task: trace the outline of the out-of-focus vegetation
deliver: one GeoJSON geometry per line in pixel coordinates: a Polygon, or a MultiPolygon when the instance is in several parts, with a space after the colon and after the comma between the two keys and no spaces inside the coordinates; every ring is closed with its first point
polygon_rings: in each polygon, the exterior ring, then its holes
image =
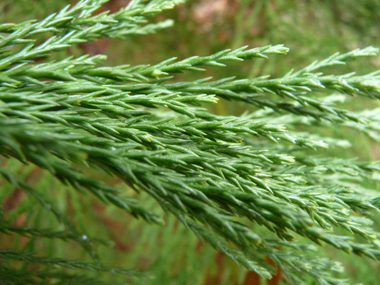
{"type": "MultiPolygon", "coordinates": [[[[171,18],[178,24],[152,35],[133,35],[125,40],[105,39],[83,44],[55,56],[61,59],[71,54],[108,54],[108,64],[153,64],[174,56],[185,58],[195,55],[208,55],[227,48],[236,48],[246,44],[252,47],[273,44],[284,44],[290,48],[289,56],[271,57],[266,60],[257,60],[247,63],[229,63],[227,68],[210,68],[202,74],[190,73],[181,75],[182,79],[189,80],[210,76],[217,78],[233,76],[240,78],[252,78],[264,75],[283,76],[292,68],[301,68],[313,61],[325,58],[336,52],[343,52],[372,45],[380,46],[380,2],[375,0],[299,0],[193,0],[157,16],[160,19],[171,18]]],[[[50,188],[62,211],[71,216],[78,224],[79,228],[84,228],[91,234],[113,241],[113,249],[101,247],[99,253],[105,263],[120,267],[137,264],[153,273],[153,279],[146,279],[146,284],[265,284],[257,275],[250,274],[219,253],[215,253],[209,246],[202,245],[185,227],[172,217],[168,217],[165,227],[143,227],[135,220],[123,215],[116,209],[105,208],[88,196],[81,196],[72,190],[65,192],[57,191],[52,184],[50,188]],[[67,196],[78,196],[79,204],[68,204],[67,196]]],[[[0,5],[0,22],[17,22],[33,18],[40,19],[74,1],[62,0],[1,0],[0,5]]],[[[360,261],[328,247],[327,254],[346,265],[348,275],[353,283],[376,284],[380,283],[380,264],[366,259],[360,261]]],[[[344,150],[343,157],[358,157],[362,160],[369,159],[380,159],[380,148],[377,144],[353,131],[333,129],[336,137],[355,142],[357,146],[344,150]]],[[[4,201],[4,210],[9,212],[10,217],[21,216],[15,223],[22,224],[33,218],[21,215],[24,209],[31,206],[23,198],[23,193],[17,193],[4,201]]],[[[239,115],[250,109],[255,109],[246,105],[224,101],[213,107],[214,113],[239,115]]],[[[38,187],[54,183],[37,171],[28,174],[28,167],[18,164],[10,167],[28,175],[26,180],[38,187]]],[[[78,245],[63,243],[51,243],[50,251],[66,257],[80,257],[82,252],[76,252],[78,245]]],[[[359,70],[364,73],[380,68],[380,57],[376,57],[351,63],[350,70],[359,70]]],[[[356,100],[343,102],[345,108],[356,110],[374,106],[374,101],[356,100]]],[[[110,0],[102,9],[114,11],[130,2],[126,0],[110,0]]],[[[14,240],[0,236],[1,245],[16,243],[21,247],[31,246],[27,239],[14,240]]],[[[119,181],[105,176],[109,183],[121,188],[126,188],[119,181]]],[[[282,277],[280,270],[277,276],[266,284],[279,284],[282,277]]],[[[156,207],[147,195],[142,203],[156,207]]],[[[378,185],[368,182],[367,188],[377,189],[378,185]]],[[[43,212],[38,212],[40,219],[44,219],[43,212]]],[[[345,66],[339,66],[340,71],[345,70],[345,66]]],[[[380,231],[380,221],[375,227],[380,231]]],[[[44,224],[54,223],[47,219],[44,224]]]]}

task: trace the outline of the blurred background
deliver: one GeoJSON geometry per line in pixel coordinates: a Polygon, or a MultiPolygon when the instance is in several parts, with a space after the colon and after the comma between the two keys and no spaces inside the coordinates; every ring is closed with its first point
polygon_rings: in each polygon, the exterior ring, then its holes
{"type": "MultiPolygon", "coordinates": [[[[229,48],[233,49],[246,45],[253,47],[273,44],[283,44],[291,50],[286,56],[272,56],[268,59],[257,59],[243,63],[229,62],[225,68],[209,68],[203,73],[186,73],[176,76],[176,80],[192,80],[211,76],[216,79],[233,76],[240,78],[252,78],[264,75],[280,78],[293,68],[297,70],[317,60],[321,60],[337,52],[343,52],[372,45],[378,48],[380,39],[380,2],[376,0],[194,0],[154,17],[152,22],[170,18],[175,21],[175,25],[156,34],[144,35],[131,35],[124,39],[103,39],[77,46],[52,56],[57,59],[84,54],[107,54],[109,65],[134,64],[154,64],[172,57],[184,58],[196,55],[207,55],[229,48]]],[[[280,284],[286,280],[279,269],[276,276],[267,283],[256,275],[236,266],[233,262],[219,253],[215,253],[209,246],[202,245],[193,234],[171,217],[166,217],[166,227],[148,226],[127,216],[117,209],[104,207],[91,197],[80,195],[70,188],[53,181],[43,172],[30,172],[32,167],[15,164],[11,166],[15,168],[38,189],[48,188],[58,207],[73,220],[79,228],[95,236],[113,241],[107,246],[99,246],[98,251],[104,263],[115,266],[138,267],[151,272],[151,277],[143,284],[280,284]]],[[[62,0],[0,0],[0,22],[18,22],[31,19],[41,19],[76,1],[62,0]]],[[[329,247],[322,254],[342,262],[352,283],[380,284],[380,265],[367,259],[360,259],[338,252],[329,247]]],[[[352,141],[354,146],[339,155],[346,157],[356,157],[361,160],[380,160],[380,149],[379,144],[353,131],[334,129],[329,135],[352,141]]],[[[50,249],[45,253],[70,258],[85,258],[84,254],[76,244],[44,240],[33,244],[29,239],[14,239],[0,236],[0,243],[3,248],[15,243],[19,248],[28,247],[50,249]]],[[[11,194],[3,203],[4,210],[16,225],[33,223],[43,216],[43,209],[37,211],[36,216],[27,216],[25,210],[29,203],[22,192],[9,190],[11,194]]],[[[342,74],[354,71],[363,74],[380,69],[380,56],[353,62],[345,66],[330,69],[325,72],[342,74]]],[[[239,115],[255,108],[244,104],[221,101],[211,108],[214,113],[239,115]]],[[[354,110],[379,107],[379,102],[356,98],[345,102],[342,107],[354,110]]],[[[110,0],[101,10],[114,12],[128,4],[129,0],[110,0]]],[[[157,205],[148,197],[141,194],[139,198],[145,206],[159,212],[157,205]]],[[[113,178],[105,177],[109,183],[130,192],[123,184],[113,178]]],[[[44,217],[42,223],[49,227],[57,223],[54,218],[44,217]]],[[[377,184],[368,180],[368,188],[379,189],[377,184]]],[[[133,284],[141,284],[141,280],[128,280],[133,284]]],[[[115,276],[116,281],[123,281],[115,276]]]]}

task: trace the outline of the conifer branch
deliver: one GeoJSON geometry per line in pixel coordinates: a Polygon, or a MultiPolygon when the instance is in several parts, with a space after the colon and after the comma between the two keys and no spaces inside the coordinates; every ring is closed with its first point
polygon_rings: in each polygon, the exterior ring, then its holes
{"type": "MultiPolygon", "coordinates": [[[[316,97],[315,93],[337,92],[375,99],[380,99],[379,71],[359,76],[353,74],[323,75],[319,70],[364,57],[377,55],[378,49],[370,47],[332,56],[279,78],[262,77],[250,79],[226,78],[214,81],[206,78],[199,81],[167,83],[173,77],[168,75],[188,71],[202,71],[202,66],[222,67],[226,61],[238,61],[288,53],[288,48],[281,45],[225,50],[208,56],[192,57],[178,61],[173,58],[154,65],[100,67],[107,57],[101,55],[73,57],[58,61],[34,62],[36,58],[49,56],[54,52],[101,37],[123,37],[127,35],[152,32],[168,26],[171,22],[148,23],[146,19],[180,2],[159,0],[130,2],[128,6],[115,13],[93,14],[106,1],[82,0],[38,22],[27,21],[20,24],[2,24],[0,30],[5,35],[0,40],[0,155],[7,160],[16,160],[45,170],[63,184],[72,187],[82,194],[91,193],[103,203],[113,205],[149,223],[164,224],[163,216],[138,205],[135,197],[90,176],[88,171],[96,173],[101,171],[118,178],[137,193],[146,192],[167,212],[173,215],[202,240],[243,266],[265,278],[270,278],[275,270],[265,262],[265,256],[269,257],[295,282],[301,283],[310,276],[322,284],[344,284],[344,280],[333,277],[335,262],[309,255],[310,248],[299,241],[300,236],[318,245],[326,243],[340,250],[380,261],[379,234],[369,226],[371,214],[380,211],[380,200],[361,188],[348,188],[347,175],[360,182],[380,172],[378,162],[371,163],[310,155],[309,149],[316,150],[327,147],[326,141],[339,145],[346,144],[340,140],[326,139],[310,133],[294,131],[295,126],[320,120],[319,126],[331,126],[336,123],[349,126],[378,139],[377,117],[338,108],[329,101],[316,97]],[[260,109],[270,108],[273,112],[236,117],[211,114],[202,104],[217,104],[217,97],[249,103],[260,109]],[[34,37],[45,33],[53,34],[40,45],[34,37]],[[291,113],[285,121],[276,114],[283,111],[291,113]],[[372,116],[374,121],[372,125],[356,124],[369,122],[372,116]],[[358,242],[355,237],[361,237],[364,241],[358,242]]],[[[1,166],[0,175],[15,188],[22,189],[55,215],[66,227],[65,231],[49,230],[37,227],[12,226],[0,212],[0,231],[4,233],[77,241],[92,256],[93,249],[88,241],[98,241],[80,233],[64,214],[52,207],[48,190],[40,194],[9,167],[1,166]]],[[[136,275],[134,271],[105,267],[99,264],[53,257],[39,257],[27,252],[2,248],[0,255],[4,260],[20,260],[26,263],[136,275]]],[[[15,274],[16,270],[6,264],[0,274],[15,274]]],[[[33,277],[27,272],[21,271],[26,281],[33,277]]],[[[64,273],[62,279],[80,278],[64,273]]]]}
{"type": "Polygon", "coordinates": [[[35,256],[33,253],[29,253],[21,252],[14,250],[0,249],[0,257],[5,260],[18,260],[22,261],[26,263],[41,264],[53,267],[57,266],[70,268],[70,269],[93,270],[100,271],[104,271],[116,274],[130,275],[135,276],[140,275],[136,270],[128,270],[120,268],[109,268],[105,267],[98,263],[90,263],[84,262],[80,260],[71,260],[56,258],[35,256]]]}

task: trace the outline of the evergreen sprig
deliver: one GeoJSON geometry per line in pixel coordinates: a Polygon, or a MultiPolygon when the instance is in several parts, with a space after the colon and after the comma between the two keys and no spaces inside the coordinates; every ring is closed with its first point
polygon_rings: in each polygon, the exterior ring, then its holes
{"type": "MultiPolygon", "coordinates": [[[[71,57],[58,61],[48,60],[52,53],[98,37],[123,37],[128,34],[152,32],[167,26],[167,22],[148,24],[146,18],[171,7],[180,1],[131,1],[128,6],[115,13],[93,14],[105,1],[84,0],[40,21],[0,25],[0,31],[5,34],[0,41],[0,154],[9,162],[16,160],[23,164],[31,164],[49,173],[64,185],[74,188],[81,194],[92,193],[103,203],[116,206],[149,223],[163,224],[164,217],[137,203],[130,192],[117,189],[92,176],[90,170],[96,173],[101,171],[124,181],[131,190],[147,192],[167,212],[172,214],[197,236],[241,265],[265,278],[270,278],[275,270],[264,259],[269,256],[285,273],[289,279],[300,284],[310,276],[322,284],[347,284],[334,276],[335,263],[312,255],[311,248],[300,241],[300,236],[317,244],[326,243],[340,250],[380,261],[378,235],[368,224],[373,213],[379,212],[380,198],[372,197],[372,192],[359,188],[351,189],[353,175],[359,182],[379,172],[379,164],[316,156],[308,151],[327,147],[327,139],[296,131],[293,127],[302,124],[329,126],[334,123],[350,126],[378,138],[376,126],[365,125],[371,118],[360,113],[350,112],[316,96],[315,93],[337,92],[379,99],[379,71],[357,77],[353,74],[323,75],[319,70],[363,57],[378,55],[378,49],[370,47],[332,56],[297,71],[292,71],[280,78],[271,79],[265,76],[251,79],[228,78],[212,81],[208,78],[190,82],[166,82],[174,78],[168,75],[186,71],[202,71],[201,66],[221,67],[225,61],[239,61],[288,53],[288,48],[278,45],[247,49],[225,50],[209,56],[193,57],[178,61],[172,58],[155,65],[99,67],[105,60],[103,55],[71,57]],[[262,109],[273,109],[260,117],[258,113],[241,117],[213,115],[202,105],[218,103],[217,97],[246,102],[262,109]],[[284,111],[289,113],[286,122],[276,115],[284,111]],[[50,35],[40,44],[34,36],[50,35]],[[47,62],[37,63],[36,58],[47,57],[47,62]],[[358,218],[358,212],[367,218],[358,218]]],[[[63,213],[53,209],[47,200],[53,200],[49,191],[34,190],[17,172],[8,167],[1,167],[2,183],[14,189],[23,189],[43,207],[49,208],[68,231],[11,225],[4,216],[0,216],[0,231],[7,234],[77,241],[87,252],[96,257],[88,242],[98,240],[79,233],[63,213]]],[[[131,271],[62,258],[34,256],[28,250],[1,249],[0,257],[6,260],[18,260],[26,263],[103,271],[131,275],[131,271]]],[[[8,282],[13,282],[15,271],[26,280],[31,280],[27,270],[20,271],[5,262],[0,272],[8,282]]],[[[73,279],[62,271],[62,278],[73,279]]]]}

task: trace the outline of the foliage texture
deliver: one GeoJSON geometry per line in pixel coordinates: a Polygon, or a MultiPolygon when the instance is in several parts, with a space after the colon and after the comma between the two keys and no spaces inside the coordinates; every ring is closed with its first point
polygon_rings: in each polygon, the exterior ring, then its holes
{"type": "MultiPolygon", "coordinates": [[[[96,197],[100,203],[119,208],[142,223],[165,225],[179,220],[188,236],[192,232],[197,238],[263,278],[271,278],[279,266],[286,276],[285,282],[300,284],[315,280],[320,284],[347,284],[338,263],[315,253],[316,246],[332,246],[342,251],[380,261],[379,235],[371,225],[379,216],[380,200],[375,190],[366,188],[362,181],[379,178],[380,164],[324,155],[323,149],[330,147],[341,151],[350,146],[349,142],[315,130],[339,128],[353,129],[380,141],[378,109],[354,112],[339,105],[348,97],[365,97],[372,101],[380,98],[380,71],[359,75],[353,73],[324,75],[323,70],[365,57],[377,56],[379,49],[372,47],[357,49],[314,62],[299,70],[292,70],[281,77],[230,78],[181,81],[176,78],[176,73],[204,71],[205,66],[221,68],[229,61],[260,60],[268,57],[287,54],[289,49],[280,45],[225,50],[206,56],[196,56],[180,60],[172,58],[153,65],[131,65],[105,66],[105,55],[75,56],[53,60],[52,55],[80,43],[89,42],[101,37],[124,38],[132,34],[153,33],[172,24],[170,20],[153,23],[147,19],[181,2],[158,0],[146,1],[134,0],[116,13],[95,13],[107,0],[83,0],[41,20],[0,24],[0,117],[1,191],[0,232],[14,238],[14,248],[0,248],[0,278],[7,284],[70,284],[65,282],[100,284],[115,277],[102,274],[102,282],[91,270],[129,276],[117,280],[132,281],[152,277],[137,270],[104,266],[96,250],[96,243],[107,245],[107,241],[85,232],[85,227],[78,228],[78,220],[68,218],[67,209],[62,212],[62,200],[70,200],[72,211],[80,210],[80,200],[88,193],[96,197]],[[88,261],[58,257],[46,250],[40,240],[77,244],[93,261],[88,261]],[[254,106],[254,111],[238,116],[212,114],[206,107],[221,100],[238,101],[254,106]],[[11,207],[7,202],[19,190],[28,195],[17,207],[11,207]],[[107,183],[107,179],[116,180],[123,183],[107,183]],[[274,267],[266,261],[268,257],[275,263],[274,267]],[[20,222],[23,212],[28,218],[20,222]]],[[[172,237],[168,236],[164,242],[170,243],[172,237]]]]}

